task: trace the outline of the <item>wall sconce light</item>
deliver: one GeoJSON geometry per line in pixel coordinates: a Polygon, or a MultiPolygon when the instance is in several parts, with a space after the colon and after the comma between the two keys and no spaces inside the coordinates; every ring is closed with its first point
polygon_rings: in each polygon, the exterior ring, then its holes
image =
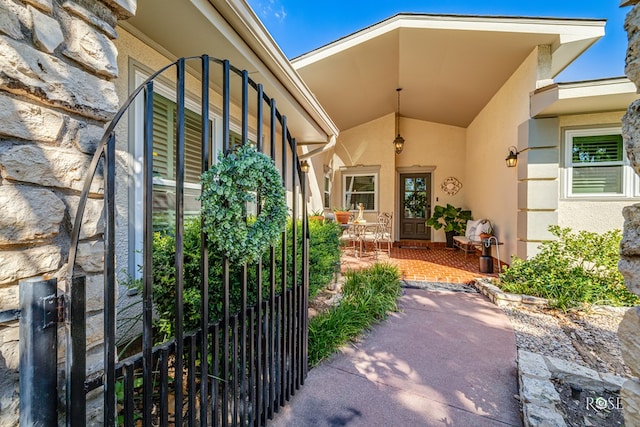
{"type": "Polygon", "coordinates": [[[310,168],[310,166],[307,160],[302,160],[301,164],[300,165],[301,169],[303,173],[308,173],[310,168]]]}
{"type": "Polygon", "coordinates": [[[507,167],[515,167],[517,164],[517,158],[518,152],[515,146],[511,146],[510,148],[509,146],[509,153],[505,160],[506,162],[507,167]]]}
{"type": "Polygon", "coordinates": [[[396,154],[400,154],[402,152],[404,143],[405,142],[404,138],[400,135],[399,123],[400,113],[400,92],[403,88],[397,88],[397,100],[396,123],[396,131],[397,135],[393,142],[396,154]]]}
{"type": "Polygon", "coordinates": [[[529,150],[529,147],[519,151],[517,149],[515,146],[510,146],[508,149],[509,153],[507,157],[505,159],[507,167],[513,167],[517,166],[518,159],[518,155],[523,152],[529,150]]]}

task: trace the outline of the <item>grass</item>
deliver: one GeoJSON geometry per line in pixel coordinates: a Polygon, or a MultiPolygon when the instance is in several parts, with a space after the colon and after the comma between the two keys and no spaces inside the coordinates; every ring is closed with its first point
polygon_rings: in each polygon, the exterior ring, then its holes
{"type": "Polygon", "coordinates": [[[375,323],[386,318],[388,312],[397,311],[397,299],[400,293],[400,276],[397,268],[389,264],[376,264],[369,268],[346,274],[346,281],[343,288],[343,298],[338,306],[311,319],[309,326],[309,365],[313,367],[332,354],[342,346],[358,337],[375,323]]]}

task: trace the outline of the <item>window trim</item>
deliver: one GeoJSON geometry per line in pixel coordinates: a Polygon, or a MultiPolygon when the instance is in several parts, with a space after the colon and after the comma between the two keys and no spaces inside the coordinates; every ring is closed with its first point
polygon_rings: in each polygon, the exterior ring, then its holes
{"type": "MultiPolygon", "coordinates": [[[[128,149],[129,167],[129,190],[128,213],[134,220],[129,221],[128,240],[129,250],[128,273],[137,279],[142,275],[138,270],[138,265],[142,265],[143,217],[143,173],[144,125],[144,98],[140,95],[135,100],[129,116],[129,145],[128,149]]],[[[212,145],[210,149],[211,160],[212,164],[217,162],[219,152],[222,148],[222,112],[210,103],[209,108],[209,117],[212,124],[212,145]]],[[[129,67],[129,85],[132,90],[138,87],[154,73],[138,61],[130,60],[129,67]]],[[[175,83],[165,78],[159,77],[154,80],[154,91],[170,100],[175,100],[175,83]]],[[[188,91],[185,95],[185,108],[201,115],[201,99],[188,91]]],[[[153,176],[153,185],[175,187],[176,181],[153,176]]],[[[230,121],[230,130],[241,135],[241,127],[233,121],[230,121]]],[[[198,183],[185,183],[185,188],[199,190],[202,186],[198,183]]],[[[250,130],[247,137],[256,141],[256,134],[250,130]]]]}
{"type": "Polygon", "coordinates": [[[332,186],[331,175],[330,171],[325,171],[323,174],[323,209],[331,209],[331,200],[332,186]]]}
{"type": "MultiPolygon", "coordinates": [[[[354,176],[373,176],[374,188],[374,209],[365,209],[365,212],[378,212],[379,208],[379,190],[380,192],[379,183],[379,174],[380,166],[358,166],[356,167],[345,167],[341,168],[342,175],[341,184],[342,182],[341,201],[343,206],[346,202],[346,185],[347,177],[354,176]]],[[[356,209],[351,209],[352,213],[358,210],[356,209]]]]}
{"type": "Polygon", "coordinates": [[[563,145],[562,180],[563,198],[566,200],[625,200],[640,197],[640,180],[631,167],[623,146],[622,151],[623,157],[622,161],[610,162],[599,162],[597,166],[622,166],[622,193],[578,193],[574,194],[572,191],[573,179],[573,141],[575,137],[582,137],[612,135],[621,135],[622,131],[620,126],[600,126],[602,127],[584,128],[574,128],[564,129],[563,134],[563,145]]]}

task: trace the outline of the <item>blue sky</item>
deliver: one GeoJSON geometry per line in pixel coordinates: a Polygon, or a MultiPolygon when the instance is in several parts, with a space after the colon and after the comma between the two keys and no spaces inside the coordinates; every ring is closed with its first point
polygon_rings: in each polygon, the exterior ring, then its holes
{"type": "Polygon", "coordinates": [[[320,0],[247,0],[288,58],[295,57],[401,12],[417,12],[439,14],[453,14],[579,18],[607,19],[606,35],[557,77],[556,81],[562,82],[623,76],[626,45],[626,33],[623,28],[625,16],[629,8],[619,8],[620,0],[423,0],[320,0]]]}

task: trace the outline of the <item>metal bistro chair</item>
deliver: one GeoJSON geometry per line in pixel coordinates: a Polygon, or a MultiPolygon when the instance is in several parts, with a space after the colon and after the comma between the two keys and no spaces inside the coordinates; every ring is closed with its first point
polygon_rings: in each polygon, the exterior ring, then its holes
{"type": "Polygon", "coordinates": [[[355,256],[359,255],[357,251],[359,243],[359,239],[356,233],[356,229],[351,224],[355,218],[352,212],[349,217],[349,226],[345,228],[342,234],[339,239],[340,241],[344,243],[346,247],[350,247],[352,250],[355,256]]]}
{"type": "Polygon", "coordinates": [[[375,231],[365,233],[363,237],[363,242],[371,242],[374,246],[376,259],[379,252],[383,250],[382,245],[387,244],[385,251],[389,257],[392,244],[391,234],[392,214],[387,212],[383,212],[378,215],[377,224],[376,222],[375,231]]]}
{"type": "Polygon", "coordinates": [[[390,258],[391,249],[393,241],[391,236],[392,218],[392,213],[388,212],[381,212],[378,217],[378,223],[375,243],[376,247],[376,252],[383,250],[381,246],[385,244],[387,245],[385,250],[390,258]]]}

